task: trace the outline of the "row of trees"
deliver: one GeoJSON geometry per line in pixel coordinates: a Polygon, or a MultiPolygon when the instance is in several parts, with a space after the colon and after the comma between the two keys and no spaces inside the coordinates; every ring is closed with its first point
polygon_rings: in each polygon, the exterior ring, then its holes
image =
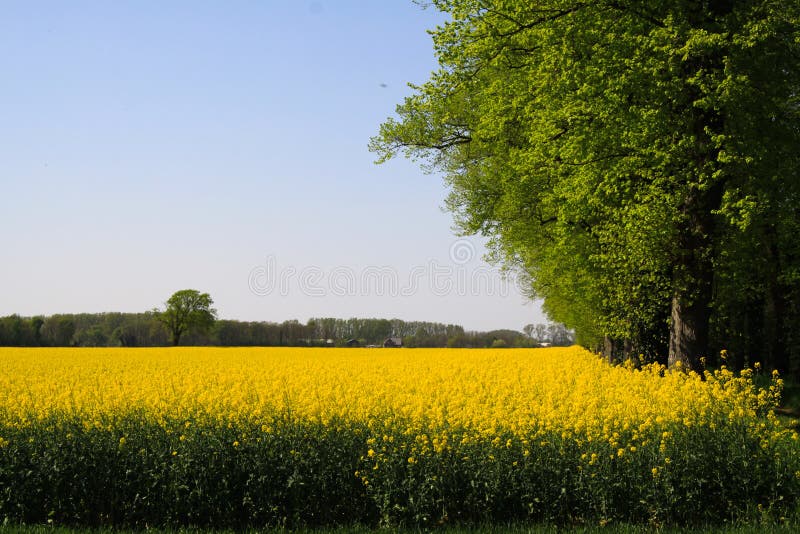
{"type": "Polygon", "coordinates": [[[448,202],[463,233],[487,235],[494,259],[526,276],[531,296],[543,299],[547,315],[574,330],[580,342],[620,358],[643,353],[666,363],[698,368],[704,356],[711,361],[724,348],[740,366],[748,359],[800,375],[800,130],[800,6],[799,2],[719,0],[596,1],[548,0],[515,3],[498,0],[432,0],[451,19],[431,33],[440,69],[397,108],[397,116],[386,121],[370,145],[382,162],[399,154],[424,161],[426,169],[443,173],[451,191],[448,202]]]}
{"type": "Polygon", "coordinates": [[[540,323],[538,324],[528,324],[523,328],[523,332],[535,342],[541,345],[568,346],[575,343],[574,333],[568,330],[564,324],[560,323],[552,323],[546,324],[540,323]]]}
{"type": "MultiPolygon", "coordinates": [[[[499,330],[488,332],[467,332],[461,326],[427,322],[409,322],[396,319],[356,319],[314,318],[304,324],[292,319],[281,323],[217,320],[199,327],[195,325],[182,330],[178,342],[183,345],[256,346],[295,346],[324,345],[345,346],[349,340],[356,340],[360,346],[379,345],[388,337],[401,337],[403,345],[409,347],[514,347],[537,346],[540,341],[515,330],[499,330]]],[[[60,314],[47,317],[22,317],[15,315],[0,317],[0,346],[79,346],[94,347],[115,346],[136,347],[175,345],[175,337],[160,312],[141,313],[60,314]]],[[[566,339],[561,344],[571,344],[571,339],[566,339]]],[[[548,338],[540,342],[551,342],[548,338]]]]}

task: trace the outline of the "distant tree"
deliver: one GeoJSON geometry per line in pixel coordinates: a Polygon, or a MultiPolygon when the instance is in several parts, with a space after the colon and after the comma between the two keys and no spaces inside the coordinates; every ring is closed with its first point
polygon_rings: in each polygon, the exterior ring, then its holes
{"type": "Polygon", "coordinates": [[[533,337],[540,343],[549,342],[551,341],[548,335],[548,330],[546,324],[539,323],[535,325],[535,333],[533,337]]]}
{"type": "Polygon", "coordinates": [[[42,344],[52,346],[69,346],[73,345],[73,338],[76,332],[76,326],[73,316],[69,315],[54,315],[45,319],[40,330],[41,334],[42,344]]]}
{"type": "Polygon", "coordinates": [[[182,335],[189,330],[207,331],[213,325],[216,318],[216,310],[212,308],[213,301],[208,293],[202,293],[193,289],[186,289],[175,292],[166,303],[166,309],[162,312],[155,311],[157,318],[167,329],[170,333],[172,344],[178,346],[182,335]]]}
{"type": "Polygon", "coordinates": [[[227,320],[220,320],[216,322],[214,330],[217,344],[223,346],[246,346],[252,344],[247,333],[247,323],[242,323],[237,321],[227,320]]]}
{"type": "Polygon", "coordinates": [[[126,325],[121,325],[114,329],[111,336],[111,341],[114,346],[132,347],[137,345],[137,339],[131,328],[126,325]]]}
{"type": "Polygon", "coordinates": [[[101,325],[95,324],[86,329],[77,332],[74,337],[76,345],[84,347],[97,347],[108,346],[108,342],[109,340],[101,325]]]}
{"type": "Polygon", "coordinates": [[[286,346],[295,346],[307,343],[306,327],[296,319],[291,320],[286,320],[280,324],[279,337],[279,345],[286,346]]]}
{"type": "Polygon", "coordinates": [[[535,333],[535,325],[533,324],[526,324],[523,328],[523,332],[529,337],[533,338],[535,333]]]}
{"type": "Polygon", "coordinates": [[[560,323],[549,324],[547,328],[548,334],[551,344],[559,346],[566,346],[571,345],[574,341],[571,334],[567,328],[560,323]]]}
{"type": "Polygon", "coordinates": [[[30,319],[30,323],[33,337],[34,345],[38,346],[42,344],[41,330],[43,326],[45,319],[41,316],[35,316],[30,319]]]}
{"type": "Polygon", "coordinates": [[[18,315],[14,314],[0,319],[0,341],[3,345],[12,346],[20,346],[24,345],[24,333],[25,327],[24,320],[18,315]]]}
{"type": "Polygon", "coordinates": [[[75,321],[70,317],[60,317],[57,322],[57,326],[56,327],[58,346],[69,346],[73,345],[73,340],[76,330],[75,321]]]}

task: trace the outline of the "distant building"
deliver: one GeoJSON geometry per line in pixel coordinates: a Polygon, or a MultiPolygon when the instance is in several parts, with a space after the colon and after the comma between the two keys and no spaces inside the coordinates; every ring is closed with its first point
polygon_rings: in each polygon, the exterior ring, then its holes
{"type": "Polygon", "coordinates": [[[402,347],[402,338],[398,337],[390,337],[383,341],[383,347],[389,348],[402,347]]]}

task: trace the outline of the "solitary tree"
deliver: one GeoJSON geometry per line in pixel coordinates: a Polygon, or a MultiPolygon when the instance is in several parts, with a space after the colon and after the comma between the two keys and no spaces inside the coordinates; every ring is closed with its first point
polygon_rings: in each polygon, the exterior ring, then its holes
{"type": "Polygon", "coordinates": [[[202,293],[192,289],[186,289],[175,292],[166,303],[166,309],[162,312],[156,311],[158,319],[164,324],[170,333],[173,345],[177,346],[182,335],[190,329],[201,331],[206,331],[212,326],[216,318],[216,310],[211,308],[213,301],[208,293],[202,293]]]}
{"type": "MultiPolygon", "coordinates": [[[[618,1],[547,0],[510,2],[501,0],[432,0],[433,4],[453,18],[432,32],[440,69],[397,108],[397,117],[388,119],[370,145],[382,161],[399,153],[425,161],[430,169],[443,172],[451,190],[448,202],[462,231],[487,235],[496,257],[527,274],[531,295],[542,298],[549,316],[575,330],[583,342],[597,344],[605,337],[628,351],[652,348],[673,363],[695,366],[709,351],[711,315],[720,294],[734,294],[742,275],[759,271],[772,287],[757,288],[775,301],[790,293],[784,264],[774,263],[771,277],[755,262],[734,254],[735,247],[759,228],[777,244],[790,242],[800,196],[800,127],[798,97],[800,90],[800,4],[796,1],[694,0],[618,1]],[[723,265],[728,278],[718,276],[723,265]]],[[[769,317],[781,317],[780,308],[773,305],[769,317]]]]}

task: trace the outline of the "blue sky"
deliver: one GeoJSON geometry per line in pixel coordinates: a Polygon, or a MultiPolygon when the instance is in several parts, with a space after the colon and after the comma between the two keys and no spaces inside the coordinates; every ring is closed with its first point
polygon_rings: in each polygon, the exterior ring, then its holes
{"type": "Polygon", "coordinates": [[[0,315],[145,310],[160,306],[175,289],[194,288],[211,293],[221,317],[246,320],[305,320],[314,316],[402,318],[463,324],[467,329],[517,328],[544,320],[538,305],[525,300],[516,287],[480,258],[485,251],[479,238],[457,238],[452,229],[452,215],[441,210],[447,192],[441,179],[400,158],[378,167],[366,147],[381,123],[410,92],[407,83],[422,83],[436,67],[429,30],[442,21],[442,15],[406,0],[340,1],[196,1],[177,2],[3,2],[0,20],[0,226],[0,315]]]}

